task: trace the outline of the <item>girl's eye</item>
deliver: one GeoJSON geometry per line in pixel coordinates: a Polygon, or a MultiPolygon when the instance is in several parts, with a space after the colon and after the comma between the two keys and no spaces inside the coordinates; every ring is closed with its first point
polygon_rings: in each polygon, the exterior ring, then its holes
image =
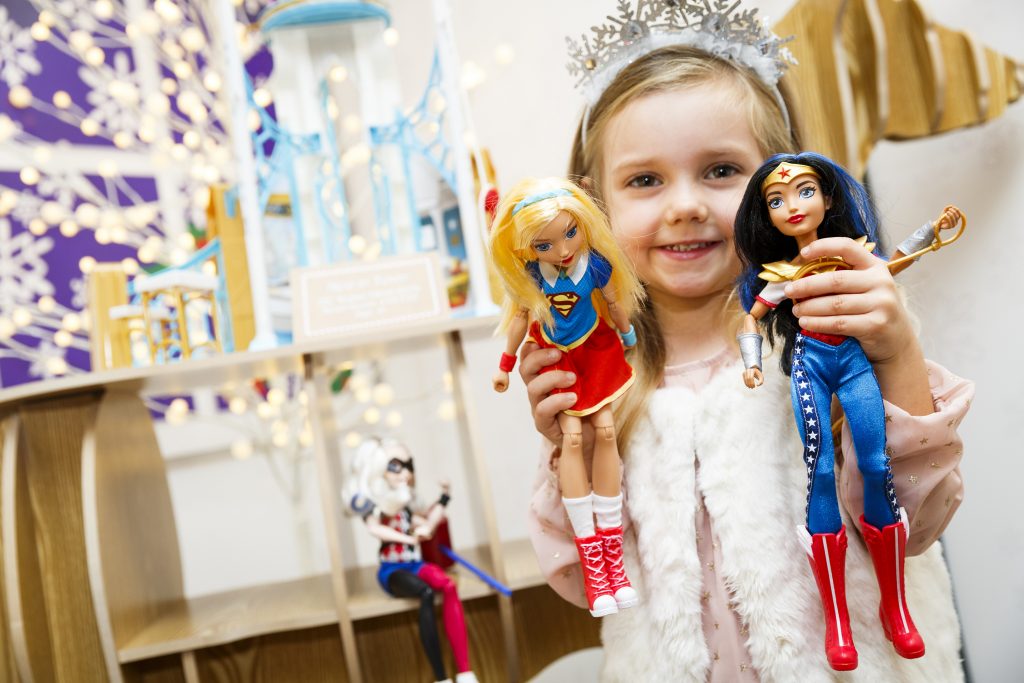
{"type": "Polygon", "coordinates": [[[551,243],[542,243],[534,245],[534,250],[540,253],[549,251],[551,247],[551,243]]]}
{"type": "Polygon", "coordinates": [[[634,177],[628,181],[627,185],[631,187],[652,187],[660,183],[657,177],[651,174],[641,174],[634,177]]]}
{"type": "Polygon", "coordinates": [[[811,186],[806,186],[801,188],[799,194],[800,198],[804,199],[808,199],[814,196],[815,192],[815,188],[811,186]]]}
{"type": "Polygon", "coordinates": [[[578,229],[578,226],[573,226],[570,230],[566,232],[565,236],[567,239],[571,239],[575,237],[577,233],[578,229]]]}
{"type": "Polygon", "coordinates": [[[783,200],[779,197],[774,197],[769,199],[767,203],[770,209],[776,209],[780,208],[783,204],[783,200]]]}
{"type": "Polygon", "coordinates": [[[727,164],[721,164],[713,167],[706,175],[706,179],[722,179],[731,177],[739,173],[739,169],[733,165],[727,164]]]}

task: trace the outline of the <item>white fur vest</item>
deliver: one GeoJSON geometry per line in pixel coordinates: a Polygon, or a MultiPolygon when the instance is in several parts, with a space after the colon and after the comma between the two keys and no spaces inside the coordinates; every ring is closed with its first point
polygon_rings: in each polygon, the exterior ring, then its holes
{"type": "Polygon", "coordinates": [[[702,631],[702,574],[695,543],[695,475],[722,551],[721,572],[732,593],[733,607],[749,631],[746,647],[763,682],[861,681],[874,683],[962,681],[959,626],[953,606],[950,581],[938,543],[906,563],[907,601],[926,646],[926,656],[916,660],[900,659],[886,639],[878,618],[879,591],[862,538],[846,512],[842,511],[850,541],[846,561],[847,598],[859,663],[857,670],[841,674],[830,669],[825,659],[823,614],[808,561],[794,530],[804,523],[806,475],[789,396],[789,382],[771,359],[766,361],[765,385],[752,392],[742,385],[740,364],[721,370],[698,397],[684,388],[664,388],[653,395],[647,417],[637,426],[624,459],[624,489],[633,531],[626,536],[626,563],[629,576],[642,596],[640,606],[603,620],[605,659],[602,681],[705,682],[711,662],[702,631]]]}

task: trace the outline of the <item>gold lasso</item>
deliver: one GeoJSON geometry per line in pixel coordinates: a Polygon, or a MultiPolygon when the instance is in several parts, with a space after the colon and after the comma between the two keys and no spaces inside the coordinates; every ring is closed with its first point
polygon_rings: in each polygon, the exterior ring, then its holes
{"type": "Polygon", "coordinates": [[[903,256],[888,263],[888,267],[890,270],[899,265],[916,259],[928,252],[935,251],[954,242],[961,237],[966,227],[967,221],[966,215],[955,206],[951,205],[945,207],[939,218],[935,221],[934,228],[934,233],[935,239],[930,245],[911,254],[903,256]],[[940,235],[943,225],[943,220],[948,218],[948,213],[951,209],[955,209],[960,215],[959,227],[953,236],[945,240],[940,239],[940,235]]]}

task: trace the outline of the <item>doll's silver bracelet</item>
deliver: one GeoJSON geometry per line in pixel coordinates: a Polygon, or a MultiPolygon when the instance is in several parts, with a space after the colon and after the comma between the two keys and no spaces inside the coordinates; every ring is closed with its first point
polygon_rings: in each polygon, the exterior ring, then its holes
{"type": "Polygon", "coordinates": [[[739,343],[741,356],[745,369],[756,368],[761,369],[762,361],[762,348],[763,336],[758,333],[739,333],[736,338],[739,343]]]}
{"type": "Polygon", "coordinates": [[[898,245],[897,249],[902,253],[906,255],[912,254],[931,245],[935,237],[933,224],[928,222],[916,230],[902,242],[898,245]]]}

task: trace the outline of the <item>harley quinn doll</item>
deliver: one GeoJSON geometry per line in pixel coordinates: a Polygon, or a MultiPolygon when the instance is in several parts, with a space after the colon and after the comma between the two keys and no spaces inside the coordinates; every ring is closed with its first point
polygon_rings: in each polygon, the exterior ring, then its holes
{"type": "Polygon", "coordinates": [[[343,494],[351,513],[361,516],[369,533],[380,540],[378,581],[382,589],[392,596],[419,599],[418,622],[421,645],[438,683],[453,683],[447,675],[442,655],[435,611],[435,594],[442,597],[442,619],[457,672],[454,683],[478,683],[470,668],[468,642],[464,613],[455,583],[440,566],[424,560],[419,543],[431,538],[445,516],[449,500],[448,485],[442,482],[442,495],[431,505],[421,506],[415,497],[413,459],[404,445],[393,439],[369,438],[357,450],[343,494]]]}
{"type": "Polygon", "coordinates": [[[605,215],[582,189],[565,179],[524,180],[511,189],[498,208],[489,242],[491,261],[504,286],[504,317],[500,329],[507,332],[507,345],[492,385],[498,392],[506,391],[518,348],[527,336],[541,347],[562,350],[562,359],[545,369],[575,372],[578,381],[571,387],[555,391],[575,393],[578,401],[558,417],[563,438],[558,468],[560,485],[582,566],[590,613],[597,618],[637,604],[638,598],[625,573],[622,557],[622,542],[620,462],[611,405],[633,382],[633,370],[624,357],[623,347],[632,347],[637,339],[629,320],[642,292],[638,280],[614,239],[605,215]],[[583,455],[583,422],[591,423],[596,435],[591,479],[586,470],[583,455]]]}
{"type": "MultiPolygon", "coordinates": [[[[750,389],[762,384],[760,322],[773,343],[782,338],[781,368],[791,379],[791,396],[808,474],[806,526],[799,529],[818,586],[826,619],[826,655],[835,670],[851,670],[858,665],[850,628],[844,589],[844,566],[847,541],[836,494],[831,416],[832,395],[837,395],[852,434],[859,469],[864,478],[864,513],[860,519],[862,534],[874,566],[881,593],[880,617],[885,633],[899,655],[909,659],[922,656],[926,648],[909,614],[904,594],[904,555],[908,531],[906,514],[898,504],[886,449],[885,418],[881,393],[872,367],[856,338],[802,330],[784,291],[788,283],[808,275],[851,267],[838,256],[804,263],[799,251],[821,237],[848,237],[878,257],[876,212],[866,190],[840,166],[820,154],[808,153],[772,156],[751,177],[736,217],[735,244],[744,268],[739,285],[742,303],[747,311],[739,338],[744,364],[744,382],[750,389]]],[[[949,206],[935,223],[927,224],[899,247],[889,269],[896,273],[920,253],[948,243],[933,240],[940,229],[951,228],[963,219],[958,209],[949,206]]]]}

